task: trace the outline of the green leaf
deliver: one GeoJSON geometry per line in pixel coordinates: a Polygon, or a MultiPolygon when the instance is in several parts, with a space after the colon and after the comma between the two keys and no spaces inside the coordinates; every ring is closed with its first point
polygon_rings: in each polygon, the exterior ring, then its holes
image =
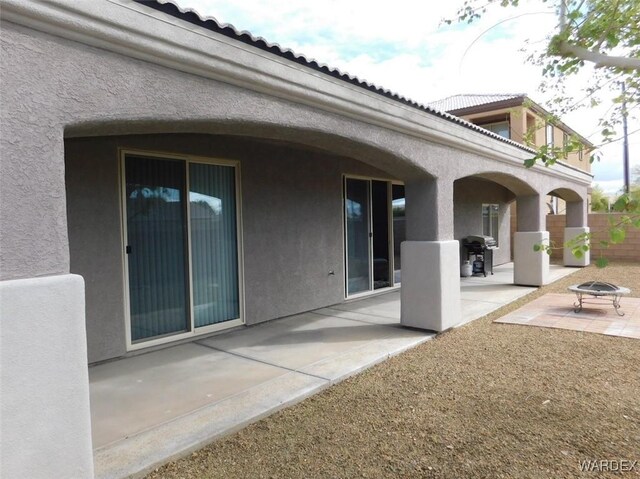
{"type": "Polygon", "coordinates": [[[583,251],[580,249],[576,249],[572,251],[572,253],[577,259],[581,259],[584,255],[583,251]]]}
{"type": "Polygon", "coordinates": [[[603,268],[607,266],[609,263],[609,262],[606,258],[602,257],[599,257],[596,262],[596,266],[599,268],[603,268]]]}
{"type": "Polygon", "coordinates": [[[608,248],[610,244],[609,241],[603,240],[601,240],[600,243],[601,246],[605,248],[608,248]]]}
{"type": "Polygon", "coordinates": [[[625,230],[621,228],[613,228],[609,231],[611,242],[615,244],[623,242],[625,238],[626,234],[625,230]]]}
{"type": "Polygon", "coordinates": [[[585,252],[589,251],[590,247],[589,245],[582,245],[581,249],[585,252]]]}
{"type": "Polygon", "coordinates": [[[524,161],[524,165],[526,168],[530,168],[534,166],[536,162],[536,158],[532,158],[524,161]]]}
{"type": "Polygon", "coordinates": [[[621,212],[625,210],[627,206],[628,200],[628,199],[625,195],[621,195],[615,202],[612,207],[613,211],[621,212]]]}

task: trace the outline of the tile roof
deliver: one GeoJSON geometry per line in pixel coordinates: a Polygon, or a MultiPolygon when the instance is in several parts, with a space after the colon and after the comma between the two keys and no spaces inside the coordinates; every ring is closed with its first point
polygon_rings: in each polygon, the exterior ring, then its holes
{"type": "Polygon", "coordinates": [[[428,106],[442,111],[449,112],[473,107],[522,98],[523,100],[526,98],[526,94],[520,93],[518,94],[460,94],[452,96],[436,101],[428,103],[428,106]]]}
{"type": "Polygon", "coordinates": [[[297,53],[276,43],[271,43],[261,37],[257,37],[247,31],[239,31],[231,24],[222,24],[212,17],[203,17],[196,11],[192,9],[183,9],[171,0],[134,0],[135,2],[162,12],[179,19],[208,30],[226,36],[315,70],[401,103],[460,125],[497,140],[528,151],[533,151],[524,145],[503,137],[432,106],[419,103],[389,90],[381,88],[374,84],[361,80],[357,77],[320,63],[297,53]]]}
{"type": "MultiPolygon", "coordinates": [[[[507,106],[503,102],[509,102],[508,106],[520,105],[526,100],[530,102],[529,107],[536,109],[543,115],[549,115],[548,111],[539,105],[528,99],[527,95],[523,93],[515,93],[511,94],[460,94],[449,97],[427,104],[432,108],[449,113],[453,115],[464,115],[470,113],[470,109],[487,106],[474,111],[490,111],[493,105],[496,107],[503,107],[507,106]],[[502,105],[494,105],[498,103],[503,103],[502,105]]],[[[591,147],[595,146],[586,138],[561,121],[557,121],[556,125],[568,132],[577,135],[585,145],[591,147]]]]}

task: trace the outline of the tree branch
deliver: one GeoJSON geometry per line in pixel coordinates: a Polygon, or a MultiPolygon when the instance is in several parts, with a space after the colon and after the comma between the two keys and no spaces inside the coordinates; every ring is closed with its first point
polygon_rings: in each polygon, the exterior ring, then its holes
{"type": "Polygon", "coordinates": [[[571,57],[594,63],[596,67],[607,67],[624,69],[629,70],[636,70],[640,71],[640,58],[613,56],[594,51],[578,46],[566,41],[558,41],[555,45],[556,49],[555,53],[560,56],[565,57],[571,57]]]}

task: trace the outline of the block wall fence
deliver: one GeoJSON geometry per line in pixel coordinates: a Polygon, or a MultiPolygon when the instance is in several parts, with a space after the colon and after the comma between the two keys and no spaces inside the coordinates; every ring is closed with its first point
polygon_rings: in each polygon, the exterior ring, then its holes
{"type": "MultiPolygon", "coordinates": [[[[588,224],[591,230],[594,234],[592,243],[591,256],[592,263],[601,255],[612,261],[620,260],[629,261],[640,261],[640,229],[631,227],[627,229],[627,235],[625,241],[620,244],[611,244],[608,248],[604,248],[598,243],[602,240],[608,240],[609,217],[619,218],[625,215],[617,213],[610,214],[602,213],[592,213],[588,215],[588,224]]],[[[565,223],[565,215],[547,215],[547,230],[549,231],[551,240],[555,242],[556,246],[561,246],[563,242],[563,238],[565,223]]],[[[562,260],[562,249],[553,250],[552,259],[562,260]]]]}

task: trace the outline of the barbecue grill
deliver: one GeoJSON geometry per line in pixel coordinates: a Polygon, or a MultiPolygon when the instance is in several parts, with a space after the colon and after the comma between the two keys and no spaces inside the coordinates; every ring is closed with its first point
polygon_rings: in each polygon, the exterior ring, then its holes
{"type": "Polygon", "coordinates": [[[497,248],[497,242],[493,237],[481,235],[472,235],[463,239],[463,246],[466,250],[467,256],[467,260],[471,261],[471,257],[473,257],[472,266],[472,274],[482,274],[486,277],[489,271],[493,276],[493,250],[497,248]]]}

